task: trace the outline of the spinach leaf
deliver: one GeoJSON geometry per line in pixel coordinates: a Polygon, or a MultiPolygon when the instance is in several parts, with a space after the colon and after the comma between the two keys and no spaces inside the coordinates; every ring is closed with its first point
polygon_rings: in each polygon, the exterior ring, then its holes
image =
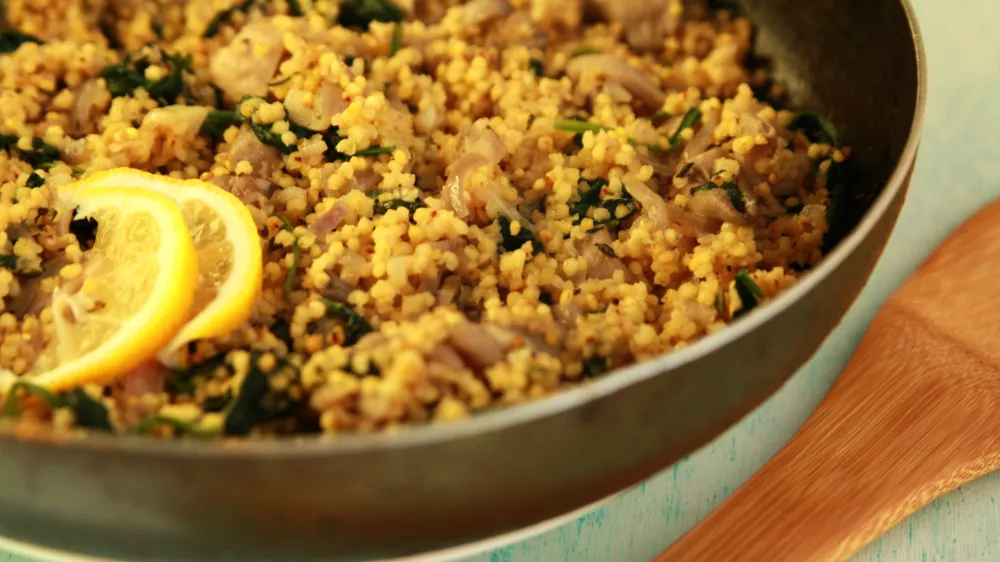
{"type": "Polygon", "coordinates": [[[394,146],[371,146],[356,152],[351,156],[367,156],[383,154],[390,154],[397,148],[394,146]]]}
{"type": "Polygon", "coordinates": [[[234,111],[216,110],[212,110],[207,115],[201,126],[201,132],[207,134],[218,141],[222,138],[225,131],[231,126],[241,124],[243,119],[234,111]]]}
{"type": "Polygon", "coordinates": [[[33,172],[26,181],[25,186],[31,188],[35,188],[43,186],[45,184],[45,180],[36,172],[33,172]]]}
{"type": "Polygon", "coordinates": [[[537,254],[543,251],[543,245],[535,239],[533,233],[522,224],[519,231],[516,235],[511,232],[511,220],[503,214],[497,217],[502,238],[500,248],[501,253],[507,251],[515,251],[523,247],[524,243],[530,243],[532,247],[532,255],[537,254]]]}
{"type": "Polygon", "coordinates": [[[18,31],[14,29],[8,29],[0,32],[0,54],[5,54],[14,52],[17,48],[26,43],[45,44],[42,40],[36,37],[18,31]]]}
{"type": "Polygon", "coordinates": [[[594,220],[594,226],[587,232],[595,232],[603,228],[614,228],[637,212],[638,207],[633,198],[626,190],[622,190],[620,198],[611,199],[601,199],[603,188],[608,185],[608,181],[604,179],[597,179],[593,180],[582,180],[587,187],[582,190],[578,200],[570,209],[570,214],[575,215],[574,225],[579,225],[591,209],[604,208],[610,215],[610,219],[594,220]],[[617,213],[619,206],[625,206],[628,211],[626,215],[618,217],[617,213]]]}
{"type": "Polygon", "coordinates": [[[585,46],[580,46],[573,50],[571,54],[571,58],[575,58],[580,56],[594,54],[600,54],[602,51],[592,47],[583,45],[585,46]]]}
{"type": "Polygon", "coordinates": [[[327,146],[325,156],[328,162],[340,161],[349,158],[349,155],[339,152],[336,147],[345,137],[339,135],[339,129],[336,127],[332,127],[324,133],[323,138],[327,146]]]}
{"type": "MultiPolygon", "coordinates": [[[[298,238],[296,238],[293,243],[292,249],[293,253],[293,261],[292,265],[287,272],[283,287],[284,294],[289,297],[293,291],[297,275],[301,260],[301,248],[299,244],[298,238]]],[[[293,232],[293,228],[289,220],[280,215],[274,215],[281,220],[283,229],[289,232],[293,232]]]]}
{"type": "Polygon", "coordinates": [[[290,332],[290,326],[287,320],[279,317],[269,328],[272,335],[279,340],[285,343],[288,349],[293,349],[293,341],[290,332]]]}
{"type": "Polygon", "coordinates": [[[8,390],[6,396],[2,409],[0,409],[0,415],[7,417],[17,417],[21,412],[21,407],[20,398],[17,393],[22,390],[27,394],[35,396],[45,401],[52,411],[62,406],[62,402],[59,397],[43,387],[24,380],[20,380],[13,383],[8,390]]]}
{"type": "Polygon", "coordinates": [[[327,316],[333,318],[338,318],[343,322],[344,338],[343,346],[348,347],[354,345],[363,336],[371,332],[372,328],[365,318],[347,305],[331,299],[325,298],[321,299],[327,310],[327,316]]]}
{"type": "Polygon", "coordinates": [[[592,357],[584,360],[583,363],[583,376],[587,378],[591,378],[599,376],[607,372],[610,367],[610,362],[607,358],[599,357],[592,357]]]}
{"type": "Polygon", "coordinates": [[[163,52],[164,61],[170,63],[170,70],[167,76],[157,81],[147,82],[144,86],[150,96],[162,105],[169,105],[175,102],[184,90],[183,72],[193,73],[192,64],[193,59],[191,55],[171,55],[163,52]]]}
{"type": "Polygon", "coordinates": [[[661,121],[671,116],[665,111],[660,110],[656,112],[649,117],[649,120],[654,123],[661,121]]]}
{"type": "Polygon", "coordinates": [[[304,16],[304,12],[298,0],[286,0],[286,4],[288,8],[289,15],[293,17],[300,17],[304,16]]]}
{"type": "Polygon", "coordinates": [[[838,132],[835,126],[827,119],[815,113],[809,112],[799,112],[792,120],[787,127],[791,130],[801,130],[811,142],[835,146],[838,144],[838,132]]]}
{"type": "Polygon", "coordinates": [[[218,432],[205,430],[200,428],[193,424],[170,417],[161,415],[154,415],[145,419],[136,426],[133,431],[139,435],[146,435],[159,425],[168,425],[174,428],[175,432],[179,435],[189,435],[199,437],[209,437],[218,435],[218,432]]]}
{"type": "Polygon", "coordinates": [[[260,352],[251,352],[250,367],[243,380],[234,401],[230,405],[226,413],[224,431],[225,435],[247,435],[255,425],[269,419],[271,415],[264,407],[262,403],[270,388],[268,376],[258,367],[260,352]]]}
{"type": "Polygon", "coordinates": [[[10,269],[15,269],[17,264],[17,257],[12,255],[4,255],[0,254],[0,267],[10,269]]]}
{"type": "Polygon", "coordinates": [[[544,76],[544,69],[543,64],[541,60],[532,57],[529,61],[529,67],[535,75],[535,76],[540,77],[544,76]]]}
{"type": "Polygon", "coordinates": [[[173,55],[160,50],[161,63],[168,67],[167,76],[155,81],[146,79],[145,71],[151,64],[147,55],[139,53],[130,53],[125,56],[121,64],[106,66],[99,75],[105,79],[109,91],[114,98],[129,95],[141,87],[148,92],[151,98],[155,100],[162,106],[173,104],[184,92],[185,86],[183,78],[184,71],[193,74],[191,55],[173,55]]]}
{"type": "Polygon", "coordinates": [[[340,12],[335,23],[341,26],[361,30],[367,30],[373,21],[390,23],[395,22],[403,22],[407,13],[391,0],[347,0],[340,5],[340,12]]]}
{"type": "Polygon", "coordinates": [[[733,316],[734,319],[738,318],[754,309],[758,305],[759,299],[764,299],[764,293],[754,281],[746,269],[741,269],[735,276],[735,288],[740,299],[741,303],[741,307],[733,316]]]}
{"type": "Polygon", "coordinates": [[[726,314],[726,294],[720,290],[716,295],[715,300],[715,308],[720,318],[724,318],[726,314]]]}
{"type": "Polygon", "coordinates": [[[97,22],[98,29],[105,39],[109,48],[115,50],[121,50],[124,48],[119,37],[115,26],[117,18],[113,12],[106,6],[99,11],[97,22]]]}
{"type": "Polygon", "coordinates": [[[389,54],[390,58],[396,55],[402,46],[402,38],[403,28],[401,23],[397,23],[394,28],[392,33],[389,54]]]}
{"type": "Polygon", "coordinates": [[[848,168],[849,161],[838,164],[832,161],[827,173],[827,181],[826,185],[830,199],[826,213],[826,219],[828,226],[821,249],[824,254],[832,250],[835,245],[849,233],[857,217],[851,216],[857,213],[851,206],[851,193],[849,189],[850,180],[857,176],[851,173],[848,168]]]}
{"type": "Polygon", "coordinates": [[[106,431],[113,431],[107,409],[100,401],[96,400],[80,388],[76,388],[64,394],[63,399],[65,403],[75,414],[76,424],[80,427],[106,431]]]}
{"type": "Polygon", "coordinates": [[[15,151],[19,153],[22,160],[28,163],[34,168],[47,170],[54,166],[57,161],[61,159],[61,152],[56,148],[46,143],[39,137],[34,137],[31,144],[32,150],[23,150],[17,147],[18,138],[17,135],[0,135],[0,150],[15,151]]]}
{"type": "Polygon", "coordinates": [[[228,391],[226,394],[206,398],[203,403],[202,408],[204,412],[220,412],[226,409],[226,408],[233,398],[228,391]]]}
{"type": "Polygon", "coordinates": [[[702,112],[697,108],[691,108],[686,112],[678,126],[677,130],[669,137],[668,141],[671,149],[678,147],[683,141],[681,134],[685,129],[694,127],[700,120],[702,116],[702,112]]]}
{"type": "MultiPolygon", "coordinates": [[[[574,139],[577,145],[582,147],[582,134],[585,132],[614,131],[613,127],[601,125],[578,119],[563,119],[555,122],[554,127],[557,130],[576,133],[578,135],[574,139]]],[[[673,149],[672,145],[666,147],[655,145],[641,143],[632,137],[628,137],[628,142],[633,145],[640,146],[645,146],[650,152],[667,152],[673,149]]]]}
{"type": "Polygon", "coordinates": [[[741,189],[734,182],[726,182],[721,185],[718,185],[710,181],[710,182],[696,187],[691,190],[692,194],[713,189],[721,189],[725,191],[735,210],[742,213],[746,211],[746,206],[744,196],[741,189]]]}
{"type": "Polygon", "coordinates": [[[407,208],[412,216],[417,209],[425,206],[424,202],[419,199],[412,201],[408,201],[402,198],[398,198],[382,201],[379,196],[384,192],[380,190],[374,190],[368,193],[369,197],[373,198],[375,202],[373,213],[375,215],[381,215],[391,210],[402,207],[407,208]]]}
{"type": "Polygon", "coordinates": [[[225,353],[219,353],[185,370],[171,370],[166,382],[167,389],[172,393],[193,395],[195,393],[194,378],[198,376],[211,374],[214,370],[220,366],[225,366],[225,353]]]}
{"type": "Polygon", "coordinates": [[[246,13],[254,4],[257,0],[244,0],[228,9],[218,12],[210,21],[203,32],[201,37],[210,38],[218,34],[221,25],[229,22],[234,14],[238,12],[246,13]]]}

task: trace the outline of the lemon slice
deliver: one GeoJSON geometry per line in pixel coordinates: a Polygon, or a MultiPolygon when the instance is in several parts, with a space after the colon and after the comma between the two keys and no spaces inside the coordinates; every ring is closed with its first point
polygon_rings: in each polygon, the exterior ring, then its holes
{"type": "Polygon", "coordinates": [[[94,247],[86,252],[83,269],[70,279],[54,292],[52,302],[54,334],[27,375],[29,381],[56,391],[90,383],[106,383],[134,368],[157,353],[187,321],[197,281],[197,256],[180,210],[172,200],[155,192],[108,188],[85,190],[61,194],[60,200],[70,208],[77,207],[77,218],[91,218],[98,222],[94,247]]]}
{"type": "Polygon", "coordinates": [[[148,190],[170,197],[178,206],[192,238],[198,257],[198,282],[189,320],[160,354],[161,361],[168,362],[171,352],[196,339],[222,336],[236,329],[249,319],[261,289],[263,267],[260,240],[255,222],[243,203],[235,196],[212,184],[198,180],[181,180],[128,168],[119,168],[95,174],[64,189],[72,190],[111,187],[148,190]]]}

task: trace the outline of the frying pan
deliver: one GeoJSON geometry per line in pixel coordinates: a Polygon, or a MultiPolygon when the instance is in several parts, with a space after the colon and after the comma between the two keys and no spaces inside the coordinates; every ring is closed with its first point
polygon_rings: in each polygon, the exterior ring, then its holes
{"type": "Polygon", "coordinates": [[[413,428],[392,434],[235,443],[173,442],[95,435],[83,438],[0,435],[0,536],[61,550],[133,561],[194,559],[350,561],[406,555],[472,541],[546,520],[633,485],[707,443],[775,392],[812,354],[837,323],[865,284],[897,219],[914,165],[926,94],[925,69],[920,36],[910,6],[903,0],[746,0],[745,10],[758,27],[757,52],[772,61],[774,75],[789,88],[791,105],[829,115],[850,147],[857,173],[843,219],[848,228],[824,261],[791,289],[722,331],[674,353],[617,371],[586,385],[537,402],[481,414],[461,423],[413,428]]]}

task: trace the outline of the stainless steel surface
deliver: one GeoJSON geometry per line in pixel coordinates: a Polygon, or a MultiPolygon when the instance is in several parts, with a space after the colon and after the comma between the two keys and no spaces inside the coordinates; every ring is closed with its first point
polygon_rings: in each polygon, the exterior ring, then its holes
{"type": "Polygon", "coordinates": [[[774,57],[776,75],[791,86],[795,105],[831,114],[862,173],[854,203],[860,222],[819,266],[788,292],[723,331],[680,351],[612,374],[590,385],[535,403],[481,415],[461,424],[417,428],[395,435],[253,443],[232,446],[195,442],[154,442],[133,438],[94,438],[55,443],[49,438],[0,438],[0,535],[59,549],[128,560],[360,560],[409,554],[482,538],[540,522],[634,484],[711,440],[773,393],[818,347],[858,294],[879,257],[901,208],[915,159],[926,92],[922,47],[910,7],[898,0],[748,0],[748,14],[760,27],[760,51],[774,57]]]}

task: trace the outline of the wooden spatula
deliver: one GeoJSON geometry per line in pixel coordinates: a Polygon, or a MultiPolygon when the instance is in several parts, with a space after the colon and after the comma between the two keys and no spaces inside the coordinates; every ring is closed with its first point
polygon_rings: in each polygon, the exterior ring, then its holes
{"type": "Polygon", "coordinates": [[[920,507],[960,485],[1000,467],[1000,202],[994,202],[955,231],[921,268],[884,304],[838,380],[806,423],[772,459],[707,518],[655,558],[654,562],[696,561],[701,562],[771,562],[838,561],[846,559],[920,507]]]}

